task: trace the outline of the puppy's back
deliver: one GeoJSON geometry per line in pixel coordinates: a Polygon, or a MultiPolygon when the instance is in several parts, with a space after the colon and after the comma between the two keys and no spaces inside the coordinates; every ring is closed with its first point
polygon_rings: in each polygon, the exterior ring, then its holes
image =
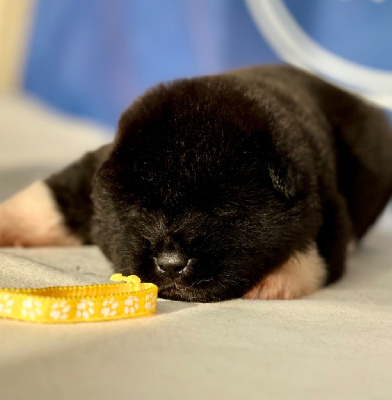
{"type": "Polygon", "coordinates": [[[333,184],[332,180],[336,180],[337,189],[345,197],[355,236],[361,238],[375,220],[388,201],[392,193],[392,130],[385,113],[362,99],[303,71],[289,66],[281,66],[258,66],[226,73],[247,84],[251,96],[257,98],[261,104],[272,100],[266,100],[266,91],[271,99],[277,99],[283,107],[287,107],[303,128],[313,125],[315,129],[308,129],[309,134],[314,138],[313,144],[321,158],[332,149],[335,165],[335,171],[322,164],[320,173],[328,184],[333,184]],[[330,145],[326,143],[325,138],[329,141],[330,145]]]}

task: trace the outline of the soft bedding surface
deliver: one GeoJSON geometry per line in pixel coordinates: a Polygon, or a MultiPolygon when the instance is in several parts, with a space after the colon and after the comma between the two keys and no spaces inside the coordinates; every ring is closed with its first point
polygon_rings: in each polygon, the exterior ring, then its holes
{"type": "MultiPolygon", "coordinates": [[[[0,398],[9,400],[90,399],[312,399],[392,399],[392,213],[388,210],[360,248],[350,257],[347,274],[340,282],[306,298],[294,301],[253,301],[240,299],[212,304],[194,304],[159,300],[157,314],[132,320],[64,325],[45,325],[0,319],[0,398]]],[[[46,175],[86,152],[111,139],[107,129],[50,112],[29,99],[0,97],[0,200],[5,198],[32,181],[46,175]]],[[[109,264],[95,246],[71,248],[0,248],[0,287],[32,287],[100,283],[107,282],[111,272],[109,264]]]]}

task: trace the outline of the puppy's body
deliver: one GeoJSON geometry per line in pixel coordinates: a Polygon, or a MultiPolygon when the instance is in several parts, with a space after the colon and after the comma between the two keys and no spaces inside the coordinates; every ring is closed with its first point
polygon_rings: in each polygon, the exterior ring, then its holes
{"type": "MultiPolygon", "coordinates": [[[[140,98],[122,114],[115,142],[86,155],[83,159],[45,181],[62,218],[65,243],[69,243],[69,235],[83,242],[98,244],[119,272],[138,274],[143,280],[157,283],[162,297],[192,301],[213,301],[242,296],[253,298],[294,298],[310,293],[322,285],[336,281],[343,274],[348,241],[360,239],[382,210],[392,193],[392,138],[386,119],[382,113],[355,97],[317,78],[288,66],[262,66],[233,71],[220,75],[184,80],[156,87],[140,98]]],[[[5,232],[10,230],[13,216],[1,224],[0,239],[5,245],[14,244],[5,232]]],[[[34,244],[34,232],[28,230],[18,235],[18,243],[34,244]]],[[[51,244],[50,236],[45,244],[51,244]]]]}

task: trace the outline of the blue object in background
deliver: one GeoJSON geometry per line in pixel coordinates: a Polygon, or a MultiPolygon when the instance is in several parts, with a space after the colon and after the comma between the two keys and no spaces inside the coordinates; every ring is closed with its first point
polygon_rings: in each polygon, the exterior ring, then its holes
{"type": "Polygon", "coordinates": [[[317,73],[334,82],[363,94],[383,107],[392,110],[392,0],[132,0],[38,0],[25,72],[24,88],[29,92],[62,110],[115,126],[122,111],[138,96],[151,86],[159,82],[198,75],[218,73],[229,69],[262,63],[285,61],[317,73]]]}
{"type": "Polygon", "coordinates": [[[392,71],[392,2],[387,0],[302,0],[284,0],[288,9],[299,24],[309,36],[314,38],[323,48],[343,58],[365,66],[382,70],[392,71]]]}
{"type": "Polygon", "coordinates": [[[342,86],[357,92],[379,105],[391,111],[392,107],[392,52],[390,51],[392,43],[392,2],[387,0],[245,0],[259,30],[281,58],[287,62],[316,73],[342,86]]]}
{"type": "Polygon", "coordinates": [[[70,113],[91,118],[112,126],[116,125],[120,113],[139,95],[156,83],[184,77],[221,72],[228,69],[265,62],[277,62],[278,58],[262,38],[254,25],[243,1],[233,0],[167,0],[163,1],[149,0],[55,0],[38,0],[29,54],[26,67],[24,86],[27,91],[61,109],[70,113]]]}

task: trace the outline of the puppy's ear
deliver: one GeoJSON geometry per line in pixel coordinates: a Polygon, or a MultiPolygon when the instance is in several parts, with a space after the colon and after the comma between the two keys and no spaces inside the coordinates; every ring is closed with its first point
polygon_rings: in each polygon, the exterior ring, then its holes
{"type": "Polygon", "coordinates": [[[96,172],[108,155],[112,146],[107,144],[94,152],[88,153],[79,160],[59,172],[54,174],[45,180],[36,182],[0,205],[0,246],[13,246],[17,245],[28,246],[73,245],[90,242],[90,222],[92,214],[92,206],[90,197],[92,182],[96,172]]]}
{"type": "Polygon", "coordinates": [[[268,172],[274,188],[280,193],[288,200],[293,198],[297,196],[304,188],[304,180],[303,176],[299,173],[295,167],[288,162],[290,161],[276,159],[272,161],[268,164],[268,172]]]}

